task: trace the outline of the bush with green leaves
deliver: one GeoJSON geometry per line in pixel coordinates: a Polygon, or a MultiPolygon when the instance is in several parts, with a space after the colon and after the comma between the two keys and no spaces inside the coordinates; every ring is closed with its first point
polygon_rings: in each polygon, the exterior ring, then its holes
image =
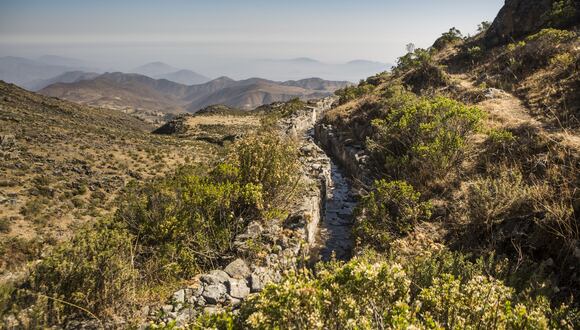
{"type": "Polygon", "coordinates": [[[432,60],[432,51],[427,49],[417,48],[403,56],[398,58],[397,67],[396,65],[395,71],[398,73],[406,72],[412,69],[414,69],[431,64],[432,60]]]}
{"type": "Polygon", "coordinates": [[[286,206],[295,193],[299,183],[299,155],[296,143],[274,131],[267,131],[255,135],[249,136],[234,144],[227,162],[233,167],[237,168],[237,180],[242,184],[252,184],[261,187],[266,207],[286,206]]]}
{"type": "Polygon", "coordinates": [[[251,218],[257,216],[263,207],[263,196],[261,186],[250,183],[242,183],[237,180],[238,169],[228,165],[220,165],[211,175],[205,176],[196,175],[183,170],[173,177],[141,186],[127,194],[116,215],[116,220],[126,225],[128,230],[137,237],[138,256],[135,260],[144,274],[152,280],[163,281],[172,277],[187,277],[192,276],[201,270],[211,266],[222,256],[231,251],[232,243],[236,235],[240,233],[251,218]]]}
{"type": "Polygon", "coordinates": [[[373,190],[360,202],[357,212],[357,219],[353,231],[358,243],[366,246],[370,246],[378,250],[387,250],[392,240],[411,231],[417,222],[429,219],[431,212],[431,205],[427,202],[421,201],[421,194],[415,191],[412,186],[403,181],[392,181],[380,180],[375,182],[373,190]]]}
{"type": "Polygon", "coordinates": [[[382,118],[373,120],[374,134],[367,140],[367,147],[384,170],[386,175],[393,179],[405,179],[417,187],[424,186],[434,179],[444,177],[450,168],[457,165],[462,159],[468,136],[477,129],[484,113],[477,107],[464,105],[460,102],[444,97],[428,98],[414,98],[411,93],[398,90],[388,95],[385,102],[390,107],[385,109],[386,115],[382,118]]]}
{"type": "Polygon", "coordinates": [[[562,47],[563,44],[570,43],[578,38],[578,33],[574,31],[554,29],[555,28],[548,28],[527,37],[523,40],[519,42],[511,44],[506,47],[505,61],[508,65],[513,75],[513,78],[517,80],[536,69],[549,66],[555,57],[566,51],[566,47],[562,47]]]}
{"type": "Polygon", "coordinates": [[[421,270],[421,259],[400,263],[387,259],[358,257],[345,264],[332,263],[321,266],[316,272],[300,271],[285,278],[282,283],[267,286],[264,291],[244,302],[239,314],[224,313],[218,316],[203,316],[192,329],[207,328],[226,329],[241,328],[264,329],[401,329],[405,328],[460,329],[489,329],[556,328],[571,329],[578,325],[575,316],[576,311],[564,305],[553,309],[542,296],[530,297],[518,295],[513,288],[479,270],[468,261],[464,265],[474,271],[463,277],[444,272],[427,282],[416,282],[407,265],[412,264],[421,270]]]}
{"type": "Polygon", "coordinates": [[[578,6],[573,0],[555,0],[552,4],[552,8],[546,15],[548,19],[551,26],[558,27],[562,27],[574,22],[574,21],[578,16],[580,8],[578,6]]]}
{"type": "Polygon", "coordinates": [[[440,50],[444,48],[446,46],[453,43],[463,40],[463,37],[461,31],[454,27],[452,27],[449,31],[444,33],[437,39],[433,45],[433,48],[440,50]]]}
{"type": "Polygon", "coordinates": [[[366,81],[362,81],[356,86],[348,86],[344,88],[338,90],[334,93],[339,97],[339,104],[344,104],[349,101],[357,99],[365,95],[372,93],[376,86],[366,81]]]}
{"type": "Polygon", "coordinates": [[[125,311],[134,298],[138,271],[134,268],[133,259],[135,255],[135,237],[109,221],[102,221],[93,227],[81,231],[70,241],[59,247],[35,267],[30,279],[30,288],[38,300],[36,307],[44,311],[40,315],[50,324],[60,324],[69,317],[93,318],[97,315],[102,317],[125,311]]]}
{"type": "Polygon", "coordinates": [[[472,224],[481,229],[491,230],[493,226],[500,224],[511,217],[519,216],[522,214],[530,214],[533,208],[533,196],[532,189],[525,183],[521,173],[517,171],[504,169],[496,178],[492,177],[482,178],[476,180],[469,185],[466,195],[467,203],[466,207],[472,224]]]}

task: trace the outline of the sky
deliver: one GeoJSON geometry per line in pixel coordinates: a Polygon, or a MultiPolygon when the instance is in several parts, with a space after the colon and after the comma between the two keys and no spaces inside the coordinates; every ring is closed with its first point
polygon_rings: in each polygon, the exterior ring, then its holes
{"type": "Polygon", "coordinates": [[[276,0],[215,0],[209,1],[187,0],[0,0],[0,56],[14,56],[35,57],[47,54],[80,58],[102,66],[121,68],[133,66],[138,62],[162,61],[183,67],[217,67],[229,62],[252,59],[280,59],[307,57],[330,63],[339,63],[359,59],[393,63],[404,51],[404,45],[411,41],[420,47],[427,47],[443,32],[454,26],[466,33],[474,33],[479,22],[493,20],[505,0],[305,0],[280,1],[276,0]]]}

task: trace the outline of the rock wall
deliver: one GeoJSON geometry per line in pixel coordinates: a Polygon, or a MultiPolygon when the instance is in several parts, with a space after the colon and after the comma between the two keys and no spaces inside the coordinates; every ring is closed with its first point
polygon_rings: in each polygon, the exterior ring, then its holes
{"type": "Polygon", "coordinates": [[[366,153],[362,145],[358,144],[353,140],[342,135],[333,125],[329,124],[320,123],[315,126],[314,131],[315,139],[322,148],[341,166],[345,169],[348,175],[366,186],[370,186],[374,180],[370,175],[371,171],[368,170],[368,163],[369,157],[366,153]]]}

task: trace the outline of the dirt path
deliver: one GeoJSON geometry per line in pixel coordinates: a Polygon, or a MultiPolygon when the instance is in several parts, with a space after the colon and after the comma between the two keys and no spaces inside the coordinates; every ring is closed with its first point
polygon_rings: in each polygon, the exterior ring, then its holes
{"type": "MultiPolygon", "coordinates": [[[[519,98],[505,91],[497,89],[489,89],[486,95],[486,100],[476,104],[488,114],[490,119],[501,124],[502,127],[512,128],[526,125],[535,128],[549,139],[571,149],[580,149],[580,136],[571,131],[564,128],[553,127],[541,122],[530,114],[530,112],[519,98]]],[[[464,90],[471,91],[478,89],[470,79],[464,74],[450,74],[450,77],[457,82],[464,90]]]]}

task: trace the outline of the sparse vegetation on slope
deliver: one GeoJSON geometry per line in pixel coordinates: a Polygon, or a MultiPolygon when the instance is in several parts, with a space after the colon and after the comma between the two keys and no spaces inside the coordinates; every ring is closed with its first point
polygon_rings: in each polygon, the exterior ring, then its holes
{"type": "Polygon", "coordinates": [[[284,212],[298,184],[296,148],[292,142],[272,132],[267,132],[239,141],[234,145],[225,161],[208,170],[203,168],[181,168],[174,174],[128,188],[120,201],[115,215],[109,220],[102,220],[76,234],[71,242],[61,246],[35,267],[26,285],[12,292],[11,303],[3,308],[19,310],[30,307],[34,312],[28,316],[35,325],[63,324],[75,318],[88,319],[94,318],[103,319],[132,316],[140,300],[144,299],[156,288],[171,287],[172,283],[189,278],[222,262],[224,257],[234,255],[233,242],[250,221],[264,218],[265,212],[284,212]]]}

